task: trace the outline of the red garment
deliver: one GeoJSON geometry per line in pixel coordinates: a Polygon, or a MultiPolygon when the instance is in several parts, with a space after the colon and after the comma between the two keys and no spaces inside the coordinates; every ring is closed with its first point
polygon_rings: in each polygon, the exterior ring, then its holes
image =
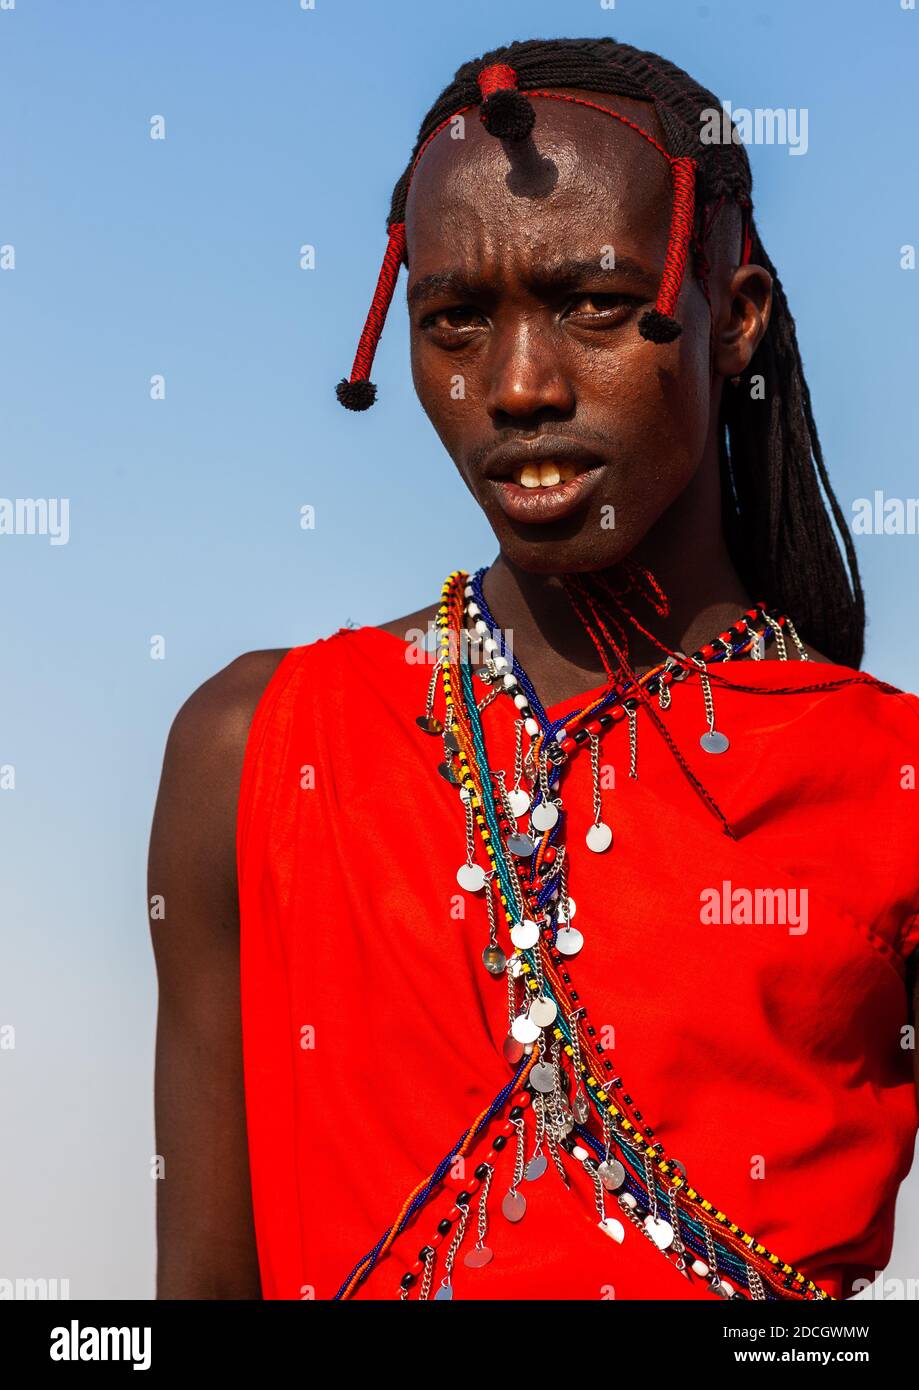
{"type": "MultiPolygon", "coordinates": [[[[772,658],[713,667],[732,687],[713,686],[716,724],[732,741],[722,756],[701,751],[705,707],[696,675],[676,685],[664,720],[681,751],[738,834],[733,842],[698,798],[643,709],[638,712],[637,779],[630,779],[627,721],[603,737],[601,763],[615,768],[615,789],[604,792],[604,816],[616,833],[612,850],[596,856],[583,843],[592,813],[589,754],[579,753],[561,775],[570,857],[569,886],[586,946],[570,964],[573,981],[596,1029],[614,1026],[614,1064],[664,1149],[684,1164],[689,1182],[737,1224],[837,1298],[849,1296],[854,1278],[873,1278],[890,1258],[896,1190],[910,1168],[917,1123],[911,1052],[900,1040],[909,1016],[903,961],[919,941],[918,791],[904,787],[904,766],[919,766],[919,698],[861,683],[815,693],[756,695],[734,689],[809,685],[853,675],[850,668],[772,658]],[[782,924],[702,923],[701,894],[727,888],[807,890],[806,932],[782,924]]],[[[366,626],[294,649],[280,663],[255,713],[245,755],[238,819],[243,1043],[253,1203],[264,1297],[329,1299],[395,1221],[407,1197],[435,1168],[513,1075],[501,1052],[507,1029],[507,987],[481,965],[488,929],[483,897],[462,892],[454,875],[466,856],[458,790],[437,774],[443,743],[418,729],[431,671],[394,635],[366,626]]],[[[687,1280],[630,1224],[620,1246],[598,1229],[593,1187],[579,1163],[567,1158],[570,1191],[553,1170],[521,1186],[529,1209],[516,1226],[500,1214],[515,1158],[511,1143],[497,1161],[489,1207],[490,1265],[467,1269],[462,1258],[475,1242],[475,1209],[452,1279],[456,1298],[714,1298],[701,1279],[687,1280]]],[[[462,1186],[450,1176],[354,1295],[390,1299],[462,1186]]],[[[500,696],[482,714],[491,767],[512,770],[515,709],[500,696]]],[[[501,1115],[471,1150],[469,1177],[506,1117],[501,1115]]],[[[548,710],[550,718],[586,704],[583,694],[548,710]]]]}

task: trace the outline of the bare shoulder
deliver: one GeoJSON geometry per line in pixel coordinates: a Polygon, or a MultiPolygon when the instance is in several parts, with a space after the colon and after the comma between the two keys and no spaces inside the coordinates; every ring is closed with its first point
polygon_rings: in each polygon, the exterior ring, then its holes
{"type": "Polygon", "coordinates": [[[239,785],[248,733],[257,704],[286,652],[283,648],[251,652],[237,658],[197,688],[177,711],[168,735],[153,820],[150,847],[150,890],[157,892],[157,879],[181,877],[185,900],[191,885],[222,898],[225,918],[235,901],[235,825],[239,785]]]}
{"type": "Polygon", "coordinates": [[[203,683],[189,696],[176,715],[169,734],[169,745],[175,750],[197,760],[215,753],[224,757],[229,750],[243,750],[255,708],[288,649],[268,649],[247,653],[237,658],[203,683]]]}
{"type": "Polygon", "coordinates": [[[427,629],[429,623],[433,622],[438,610],[439,604],[434,603],[396,620],[378,625],[379,629],[408,641],[408,633],[427,629]]]}

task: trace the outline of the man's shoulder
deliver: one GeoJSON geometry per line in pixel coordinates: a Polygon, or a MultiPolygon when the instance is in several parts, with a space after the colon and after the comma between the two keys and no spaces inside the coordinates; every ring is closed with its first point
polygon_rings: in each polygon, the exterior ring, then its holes
{"type": "Polygon", "coordinates": [[[234,754],[241,758],[255,711],[269,683],[290,649],[253,650],[236,658],[197,687],[183,704],[175,716],[169,734],[169,750],[184,762],[200,766],[202,762],[216,762],[234,754]]]}
{"type": "Polygon", "coordinates": [[[433,622],[439,609],[440,603],[436,602],[402,617],[389,622],[377,625],[379,629],[408,641],[409,635],[421,630],[426,630],[429,624],[433,622]]]}

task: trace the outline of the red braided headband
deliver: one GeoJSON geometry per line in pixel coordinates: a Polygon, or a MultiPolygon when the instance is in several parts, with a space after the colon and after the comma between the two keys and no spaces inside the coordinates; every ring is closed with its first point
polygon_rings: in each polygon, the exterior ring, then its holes
{"type": "MultiPolygon", "coordinates": [[[[477,79],[481,94],[480,118],[488,131],[498,138],[519,140],[528,136],[536,117],[528,98],[535,96],[569,102],[594,109],[623,123],[651,144],[669,163],[673,193],[673,209],[659,291],[654,308],[642,315],[638,326],[643,338],[658,343],[670,343],[681,333],[681,326],[674,316],[682,284],[694,226],[696,161],[688,156],[671,156],[663,146],[637,124],[618,113],[586,99],[547,89],[519,90],[515,69],[501,63],[482,69],[477,79]]],[[[368,379],[405,252],[405,223],[393,222],[388,229],[388,241],[375,290],[349,378],[341,381],[336,389],[339,401],[350,410],[366,410],[376,399],[376,386],[368,379]]],[[[422,145],[412,164],[406,194],[420,160],[431,142],[457,116],[473,108],[469,105],[462,108],[439,124],[422,145]]],[[[751,244],[748,219],[745,227],[743,264],[749,259],[751,244]]]]}

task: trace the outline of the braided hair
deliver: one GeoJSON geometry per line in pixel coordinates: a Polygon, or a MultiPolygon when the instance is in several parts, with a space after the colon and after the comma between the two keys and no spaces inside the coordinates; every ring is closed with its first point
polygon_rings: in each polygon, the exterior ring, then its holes
{"type": "Polygon", "coordinates": [[[652,103],[661,127],[674,181],[674,211],[661,291],[656,308],[642,317],[639,329],[650,341],[669,342],[681,330],[672,315],[688,250],[693,273],[710,304],[705,240],[719,208],[731,202],[742,210],[744,257],[766,269],[773,279],[773,305],[768,327],[751,361],[749,373],[763,378],[766,398],[757,401],[748,389],[727,390],[722,403],[719,437],[723,530],[731,559],[750,593],[793,615],[804,638],[838,664],[859,668],[864,650],[864,596],[851,534],[827,475],[791,314],[781,282],[761,242],[752,213],[752,175],[746,150],[740,141],[702,143],[702,112],[721,109],[717,97],[668,60],[607,38],[522,41],[501,47],[462,65],[423,119],[410,160],[394,188],[387,223],[389,240],[377,288],[350,378],[338,383],[338,400],[351,409],[366,409],[376,397],[368,372],[405,251],[404,222],[409,187],[416,163],[433,137],[459,112],[478,106],[485,128],[501,139],[527,139],[535,118],[525,92],[554,88],[575,88],[652,103]]]}

